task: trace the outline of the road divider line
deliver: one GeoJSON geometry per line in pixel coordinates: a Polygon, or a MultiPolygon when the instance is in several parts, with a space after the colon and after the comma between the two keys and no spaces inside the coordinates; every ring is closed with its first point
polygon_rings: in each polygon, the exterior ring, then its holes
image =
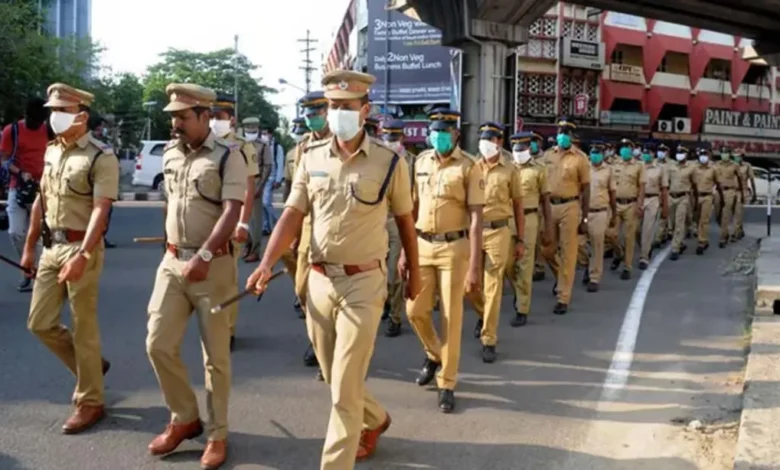
{"type": "Polygon", "coordinates": [[[634,290],[628,307],[626,311],[610,366],[604,381],[600,402],[613,400],[626,385],[631,368],[645,303],[648,294],[654,277],[662,262],[667,258],[671,251],[671,246],[667,246],[655,256],[647,268],[642,274],[634,290]]]}

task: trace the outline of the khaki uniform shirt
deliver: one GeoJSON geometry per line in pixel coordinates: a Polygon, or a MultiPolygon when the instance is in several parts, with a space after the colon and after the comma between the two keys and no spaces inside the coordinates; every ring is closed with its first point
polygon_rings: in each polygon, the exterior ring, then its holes
{"type": "MultiPolygon", "coordinates": [[[[416,156],[404,150],[399,155],[406,163],[409,171],[410,186],[413,179],[412,170],[414,166],[413,164],[416,156]]],[[[395,217],[392,212],[388,212],[388,223],[395,223],[394,218],[395,217]]]]}
{"type": "Polygon", "coordinates": [[[694,164],[691,162],[679,163],[681,162],[670,162],[667,168],[669,177],[669,189],[670,193],[688,193],[692,191],[692,186],[691,179],[695,169],[694,164]]]}
{"type": "Polygon", "coordinates": [[[548,181],[551,191],[551,196],[557,198],[569,198],[579,196],[582,185],[589,184],[591,180],[590,171],[590,164],[587,157],[584,153],[574,146],[570,147],[567,151],[556,146],[546,151],[542,159],[546,166],[548,181]]]}
{"type": "Polygon", "coordinates": [[[246,163],[247,170],[246,177],[256,177],[259,173],[259,169],[257,149],[253,143],[246,141],[243,137],[239,136],[233,132],[231,132],[223,139],[229,142],[236,144],[243,159],[246,163]]]}
{"type": "Polygon", "coordinates": [[[440,161],[434,150],[430,149],[423,152],[417,157],[415,167],[415,179],[412,192],[414,200],[418,203],[417,229],[426,233],[440,234],[464,230],[469,227],[469,213],[468,206],[480,206],[485,204],[485,181],[481,171],[472,157],[457,146],[450,155],[440,161]]]}
{"type": "Polygon", "coordinates": [[[549,194],[550,190],[547,177],[547,170],[544,164],[533,160],[521,165],[516,164],[519,171],[521,180],[523,205],[524,209],[538,209],[542,196],[549,194]]]}
{"type": "Polygon", "coordinates": [[[615,178],[613,174],[613,168],[609,165],[603,163],[597,166],[593,165],[591,170],[590,195],[589,207],[591,210],[609,208],[610,206],[610,192],[616,192],[616,186],[615,178]]]}
{"type": "Polygon", "coordinates": [[[643,164],[631,159],[630,161],[622,161],[613,165],[613,174],[615,179],[616,191],[616,198],[623,199],[638,198],[640,187],[645,181],[645,169],[643,164]]]}
{"type": "Polygon", "coordinates": [[[211,132],[201,147],[193,150],[179,140],[170,141],[163,155],[163,171],[168,199],[167,217],[165,223],[167,239],[170,244],[185,248],[199,248],[206,242],[222,213],[222,202],[228,200],[243,201],[247,185],[247,166],[237,144],[223,139],[219,139],[211,132]],[[223,176],[220,178],[219,170],[222,159],[227,154],[223,176]]]}
{"type": "Polygon", "coordinates": [[[721,183],[723,190],[730,189],[738,190],[739,186],[739,165],[734,162],[729,160],[730,161],[719,161],[714,165],[717,176],[717,180],[721,183]]]}
{"type": "Polygon", "coordinates": [[[669,185],[669,176],[665,166],[657,162],[653,161],[653,162],[644,164],[645,174],[645,195],[648,196],[660,195],[662,189],[668,189],[669,185]]]}
{"type": "Polygon", "coordinates": [[[514,218],[514,208],[513,201],[522,198],[522,183],[518,169],[506,155],[502,152],[495,163],[488,162],[484,157],[480,159],[477,164],[482,171],[485,182],[485,205],[483,209],[483,222],[492,222],[514,218]]]}
{"type": "Polygon", "coordinates": [[[738,165],[738,175],[741,181],[744,194],[747,195],[749,187],[749,181],[754,180],[755,177],[752,165],[743,162],[738,165]]]}
{"type": "Polygon", "coordinates": [[[387,258],[388,236],[385,224],[389,207],[393,214],[398,216],[411,213],[413,209],[408,168],[404,159],[399,160],[391,176],[383,198],[378,200],[382,185],[387,177],[393,152],[369,138],[364,138],[358,151],[348,159],[342,160],[334,137],[310,142],[297,168],[290,196],[285,205],[306,214],[311,214],[312,228],[310,259],[311,263],[327,263],[347,265],[357,265],[387,258]]]}
{"type": "Polygon", "coordinates": [[[707,164],[703,165],[699,163],[694,166],[694,178],[699,196],[711,195],[717,182],[719,182],[718,175],[713,164],[707,164]]]}
{"type": "Polygon", "coordinates": [[[119,163],[111,148],[95,138],[89,132],[67,147],[58,140],[50,142],[47,147],[44,158],[44,170],[41,182],[41,191],[47,225],[54,230],[65,230],[86,231],[94,206],[94,201],[98,199],[109,199],[114,200],[118,199],[119,176],[119,163]]]}

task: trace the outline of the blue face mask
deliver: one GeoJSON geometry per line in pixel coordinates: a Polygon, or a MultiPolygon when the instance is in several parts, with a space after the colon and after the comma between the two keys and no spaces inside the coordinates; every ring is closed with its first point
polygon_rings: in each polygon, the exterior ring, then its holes
{"type": "Polygon", "coordinates": [[[619,152],[620,156],[622,159],[627,161],[631,159],[632,157],[632,149],[629,147],[621,147],[619,152]]]}
{"type": "Polygon", "coordinates": [[[535,154],[539,152],[539,147],[537,142],[533,141],[530,144],[530,152],[533,154],[535,154]]]}
{"type": "Polygon", "coordinates": [[[590,159],[593,164],[598,164],[602,163],[603,159],[603,154],[601,153],[591,153],[590,155],[590,159]]]}
{"type": "Polygon", "coordinates": [[[571,147],[571,138],[568,134],[559,133],[556,138],[558,146],[559,146],[564,149],[567,149],[571,147]]]}
{"type": "Polygon", "coordinates": [[[323,115],[314,115],[309,117],[305,117],[305,121],[307,126],[311,131],[316,132],[321,130],[325,127],[326,121],[323,115]]]}
{"type": "Polygon", "coordinates": [[[431,131],[429,138],[431,145],[436,152],[440,154],[446,154],[450,152],[453,148],[452,136],[451,133],[444,131],[435,131],[431,131]]]}

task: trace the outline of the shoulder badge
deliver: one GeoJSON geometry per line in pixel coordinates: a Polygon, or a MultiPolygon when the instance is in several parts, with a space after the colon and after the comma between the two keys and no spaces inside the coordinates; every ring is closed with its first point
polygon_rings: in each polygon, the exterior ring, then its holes
{"type": "Polygon", "coordinates": [[[89,142],[100,150],[105,153],[113,153],[113,149],[110,145],[103,142],[97,139],[90,135],[89,142]]]}

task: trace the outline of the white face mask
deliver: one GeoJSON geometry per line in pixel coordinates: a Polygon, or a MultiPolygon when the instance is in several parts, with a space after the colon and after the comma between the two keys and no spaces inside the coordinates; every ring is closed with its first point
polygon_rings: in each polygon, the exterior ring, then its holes
{"type": "Polygon", "coordinates": [[[292,138],[297,143],[301,142],[303,138],[303,135],[299,135],[295,134],[292,138]]]}
{"type": "Polygon", "coordinates": [[[641,150],[639,149],[634,149],[632,153],[633,156],[636,157],[640,156],[641,154],[641,150]]]}
{"type": "Polygon", "coordinates": [[[257,140],[259,134],[256,132],[251,133],[245,132],[244,135],[245,139],[250,142],[257,140]]]}
{"type": "Polygon", "coordinates": [[[709,157],[705,155],[701,155],[700,157],[699,155],[699,162],[703,164],[705,164],[709,161],[709,157]]]}
{"type": "Polygon", "coordinates": [[[524,164],[528,162],[531,158],[530,151],[528,150],[524,150],[522,151],[513,151],[513,155],[514,161],[518,163],[519,164],[524,164]]]}
{"type": "Polygon", "coordinates": [[[608,150],[604,152],[605,157],[611,157],[615,155],[615,151],[613,150],[608,150]]]}
{"type": "Polygon", "coordinates": [[[498,145],[488,140],[480,140],[478,145],[480,154],[488,158],[495,156],[498,152],[498,145]]]}
{"type": "Polygon", "coordinates": [[[220,138],[227,136],[230,132],[230,120],[224,120],[210,119],[210,127],[216,136],[220,138]]]}
{"type": "Polygon", "coordinates": [[[664,151],[658,151],[657,154],[658,159],[665,159],[667,155],[668,154],[664,151]]]}
{"type": "Polygon", "coordinates": [[[271,137],[267,134],[262,134],[260,137],[261,142],[265,143],[269,143],[271,139],[271,137]]]}
{"type": "Polygon", "coordinates": [[[687,154],[683,153],[677,153],[675,157],[678,162],[682,162],[683,161],[687,158],[687,154]]]}
{"type": "Polygon", "coordinates": [[[385,141],[385,145],[392,150],[397,153],[400,153],[404,151],[404,149],[403,144],[399,141],[385,141]]]}
{"type": "Polygon", "coordinates": [[[339,109],[329,109],[327,117],[328,124],[331,130],[337,137],[343,141],[348,141],[355,137],[359,132],[361,128],[360,119],[360,112],[351,110],[339,109]]]}
{"type": "Polygon", "coordinates": [[[57,111],[53,111],[50,116],[50,124],[55,134],[63,134],[71,128],[75,121],[77,114],[57,111]]]}

